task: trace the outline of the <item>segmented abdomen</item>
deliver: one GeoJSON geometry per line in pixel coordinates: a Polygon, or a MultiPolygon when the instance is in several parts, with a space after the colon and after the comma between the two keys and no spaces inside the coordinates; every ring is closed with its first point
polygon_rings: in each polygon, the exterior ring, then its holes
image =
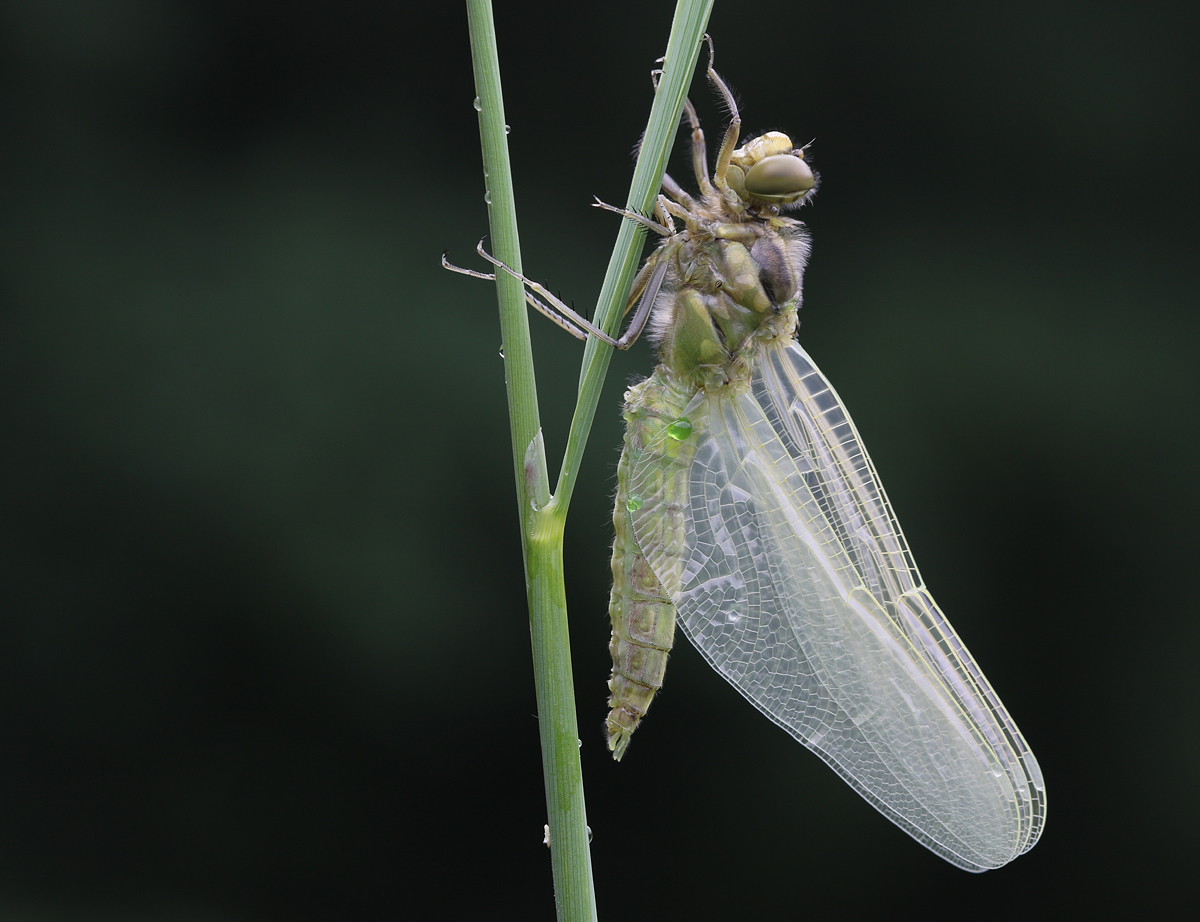
{"type": "Polygon", "coordinates": [[[614,515],[615,539],[612,558],[613,586],[610,601],[612,670],[607,725],[608,746],[618,761],[661,684],[674,639],[675,608],[670,598],[678,593],[685,533],[682,512],[687,469],[691,456],[689,441],[667,436],[668,427],[677,422],[691,392],[668,379],[660,371],[627,391],[625,444],[618,467],[618,485],[614,515]],[[635,534],[634,514],[639,535],[653,535],[661,580],[650,566],[635,534]],[[668,556],[663,567],[663,548],[668,556]]]}

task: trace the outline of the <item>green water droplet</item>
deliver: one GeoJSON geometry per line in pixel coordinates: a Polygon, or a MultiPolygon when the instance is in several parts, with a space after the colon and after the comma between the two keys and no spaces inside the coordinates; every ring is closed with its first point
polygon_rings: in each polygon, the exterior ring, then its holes
{"type": "Polygon", "coordinates": [[[681,441],[687,439],[692,433],[692,425],[688,419],[680,417],[668,425],[667,430],[668,435],[673,438],[681,441]]]}
{"type": "Polygon", "coordinates": [[[490,205],[492,201],[490,193],[490,190],[485,193],[484,199],[486,203],[490,205]]]}
{"type": "Polygon", "coordinates": [[[636,511],[642,507],[643,503],[643,499],[635,494],[629,496],[627,503],[627,509],[631,512],[636,511]]]}
{"type": "Polygon", "coordinates": [[[480,98],[478,96],[473,99],[473,106],[476,111],[482,111],[482,106],[480,98]]]}
{"type": "Polygon", "coordinates": [[[506,135],[510,134],[511,130],[511,128],[507,123],[504,127],[504,130],[506,135]]]}

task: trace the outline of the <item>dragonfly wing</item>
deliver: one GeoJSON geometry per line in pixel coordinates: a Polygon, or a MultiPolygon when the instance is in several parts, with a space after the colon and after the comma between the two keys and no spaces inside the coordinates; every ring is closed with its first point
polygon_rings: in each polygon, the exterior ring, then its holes
{"type": "MultiPolygon", "coordinates": [[[[764,350],[748,391],[698,395],[683,412],[693,424],[694,445],[683,506],[684,538],[674,598],[681,627],[709,662],[760,710],[815,752],[882,813],[935,853],[969,871],[1000,867],[1032,846],[1040,833],[1046,801],[1038,763],[998,698],[925,589],[861,441],[836,393],[802,349],[793,343],[764,350]]],[[[654,536],[639,534],[636,516],[633,525],[639,542],[654,544],[654,536]]]]}

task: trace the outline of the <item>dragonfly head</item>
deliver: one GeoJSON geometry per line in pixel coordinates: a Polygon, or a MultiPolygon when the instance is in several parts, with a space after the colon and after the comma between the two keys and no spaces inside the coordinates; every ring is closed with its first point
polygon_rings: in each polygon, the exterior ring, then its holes
{"type": "Polygon", "coordinates": [[[794,149],[789,137],[779,132],[768,132],[736,150],[732,156],[727,176],[729,187],[749,206],[782,206],[803,204],[815,188],[817,177],[804,159],[803,149],[794,149]]]}

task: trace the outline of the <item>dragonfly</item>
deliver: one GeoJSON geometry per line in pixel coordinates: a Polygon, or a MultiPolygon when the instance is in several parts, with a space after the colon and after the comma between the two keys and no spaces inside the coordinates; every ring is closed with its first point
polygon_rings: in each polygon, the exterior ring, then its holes
{"type": "Polygon", "coordinates": [[[525,284],[528,303],[578,337],[592,336],[626,349],[649,324],[660,362],[652,374],[625,392],[625,434],[614,513],[610,710],[606,723],[608,747],[620,761],[662,683],[677,624],[709,664],[761,712],[813,752],[883,815],[937,855],[969,872],[997,869],[1033,847],[1045,826],[1046,788],[1038,762],[1004,705],[926,588],[860,435],[835,389],[796,338],[803,274],[811,248],[805,224],[783,214],[812,200],[819,178],[787,135],[772,130],[738,146],[742,122],[733,95],[713,68],[711,39],[707,76],[731,116],[710,177],[703,131],[691,101],[685,102],[698,197],[666,175],[651,218],[601,203],[663,238],[636,277],[626,310],[634,312],[626,334],[614,340],[536,282],[515,272],[479,248],[481,255],[525,284]]]}

